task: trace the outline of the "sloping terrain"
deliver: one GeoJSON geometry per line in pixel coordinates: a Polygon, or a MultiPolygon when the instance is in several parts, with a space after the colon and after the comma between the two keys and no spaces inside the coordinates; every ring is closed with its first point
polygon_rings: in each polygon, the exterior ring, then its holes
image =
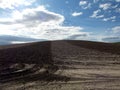
{"type": "Polygon", "coordinates": [[[97,42],[83,41],[76,41],[72,40],[66,41],[68,40],[64,41],[58,41],[40,42],[24,44],[12,45],[0,46],[0,90],[120,90],[120,44],[106,43],[97,42]]]}

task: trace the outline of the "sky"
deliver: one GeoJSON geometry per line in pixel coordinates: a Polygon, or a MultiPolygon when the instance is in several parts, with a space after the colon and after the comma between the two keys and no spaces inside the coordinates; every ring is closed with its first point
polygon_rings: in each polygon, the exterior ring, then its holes
{"type": "Polygon", "coordinates": [[[0,0],[0,43],[21,43],[33,41],[46,40],[67,40],[65,39],[74,40],[88,40],[93,41],[112,42],[116,42],[120,41],[120,0],[0,0]]]}

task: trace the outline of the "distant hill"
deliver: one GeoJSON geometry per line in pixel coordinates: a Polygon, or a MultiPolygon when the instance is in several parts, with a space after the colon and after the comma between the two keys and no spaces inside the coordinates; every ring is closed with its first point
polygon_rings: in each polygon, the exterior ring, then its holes
{"type": "MultiPolygon", "coordinates": [[[[0,61],[4,60],[2,61],[6,62],[4,61],[11,62],[19,62],[34,63],[32,62],[37,63],[41,61],[41,60],[47,60],[52,58],[51,53],[55,51],[53,51],[51,50],[55,48],[53,47],[58,47],[58,50],[60,46],[61,48],[61,50],[60,51],[64,53],[65,52],[67,52],[68,56],[70,53],[74,55],[74,54],[81,51],[78,51],[80,47],[102,52],[106,52],[116,54],[120,54],[120,45],[116,44],[118,45],[111,43],[95,42],[87,41],[71,40],[62,40],[64,41],[60,40],[62,41],[52,41],[38,42],[23,44],[8,45],[4,46],[0,46],[0,61]],[[75,48],[71,47],[73,46],[77,46],[75,48]],[[73,52],[77,52],[76,53],[72,53],[73,50],[73,52]],[[68,51],[71,49],[72,51],[68,51]]],[[[46,62],[48,61],[44,61],[46,62]]]]}
{"type": "Polygon", "coordinates": [[[21,42],[32,42],[43,41],[47,41],[44,39],[37,39],[25,37],[20,37],[7,35],[4,35],[0,36],[0,45],[8,45],[13,43],[14,41],[14,43],[21,42]]]}

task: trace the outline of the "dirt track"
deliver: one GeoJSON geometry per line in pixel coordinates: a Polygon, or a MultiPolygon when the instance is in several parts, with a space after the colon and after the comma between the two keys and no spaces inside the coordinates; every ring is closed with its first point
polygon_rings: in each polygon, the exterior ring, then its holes
{"type": "Polygon", "coordinates": [[[55,90],[120,90],[120,45],[103,43],[79,41],[53,41],[55,42],[39,43],[27,44],[27,46],[22,45],[16,46],[16,45],[10,49],[8,47],[10,46],[5,47],[1,47],[0,54],[2,54],[2,56],[0,56],[1,66],[0,71],[1,69],[0,85],[0,89],[3,90],[55,90]],[[23,54],[18,57],[22,57],[20,60],[17,56],[15,60],[14,55],[18,55],[23,52],[25,53],[23,54]],[[6,53],[10,52],[9,56],[13,59],[6,59],[6,53]],[[38,59],[40,53],[45,59],[42,58],[38,59]],[[29,59],[29,58],[33,53],[33,58],[29,59]],[[3,69],[4,69],[8,70],[7,71],[3,73],[3,69]],[[40,52],[35,54],[36,50],[40,52]],[[25,59],[24,60],[22,59],[24,55],[25,59]],[[7,64],[3,65],[3,63],[6,63],[7,61],[7,64]],[[26,57],[26,52],[27,54],[28,56],[26,57]],[[26,58],[28,60],[24,61],[26,58]],[[10,61],[13,63],[8,63],[10,61]],[[18,65],[22,63],[23,65],[18,65]],[[32,63],[29,61],[32,60],[32,63]],[[4,61],[2,61],[3,59],[4,57],[4,61]],[[6,69],[6,67],[10,67],[8,68],[6,69]],[[13,57],[11,57],[12,54],[13,57]]]}

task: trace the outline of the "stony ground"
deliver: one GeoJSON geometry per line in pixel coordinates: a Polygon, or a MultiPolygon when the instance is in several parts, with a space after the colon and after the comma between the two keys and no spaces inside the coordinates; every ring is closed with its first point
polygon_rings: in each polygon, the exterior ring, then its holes
{"type": "MultiPolygon", "coordinates": [[[[41,53],[45,48],[45,50],[49,49],[49,51],[46,51],[43,56],[47,55],[51,56],[46,58],[47,59],[53,63],[48,63],[40,61],[40,63],[21,62],[7,63],[8,64],[3,63],[2,59],[0,59],[1,60],[0,75],[0,90],[120,90],[120,45],[101,43],[78,41],[55,41],[49,43],[50,47],[46,47],[42,48],[41,53]]],[[[0,51],[4,53],[0,53],[3,54],[8,53],[6,48],[1,47],[1,50],[6,49],[6,51],[0,51]]],[[[30,44],[30,47],[32,47],[36,50],[34,47],[39,44],[33,45],[35,44],[30,44]]],[[[18,45],[20,46],[16,48],[22,47],[24,46],[18,45]]],[[[17,52],[15,51],[13,50],[13,52],[17,52]]],[[[1,58],[5,58],[3,57],[1,56],[1,58]]],[[[4,62],[8,62],[7,60],[4,62]]],[[[45,46],[46,44],[42,45],[45,46]]],[[[29,49],[30,48],[26,49],[29,50],[29,49]]],[[[38,55],[40,54],[35,54],[38,55]]],[[[29,59],[29,54],[28,57],[29,59]]]]}

